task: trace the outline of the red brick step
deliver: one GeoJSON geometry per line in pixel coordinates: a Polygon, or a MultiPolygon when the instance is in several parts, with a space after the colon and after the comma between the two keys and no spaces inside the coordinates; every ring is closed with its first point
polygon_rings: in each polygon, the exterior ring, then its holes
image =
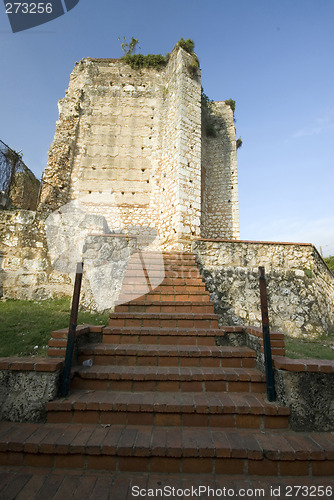
{"type": "Polygon", "coordinates": [[[334,468],[334,436],[327,433],[313,433],[292,435],[287,431],[262,432],[251,429],[225,429],[194,427],[182,430],[176,427],[128,425],[103,426],[74,424],[24,424],[0,423],[0,465],[19,465],[67,468],[80,468],[84,470],[104,470],[182,473],[198,473],[259,476],[273,475],[282,476],[332,476],[334,468]]]}
{"type": "Polygon", "coordinates": [[[140,366],[113,366],[98,365],[88,368],[79,366],[73,368],[72,389],[98,390],[141,391],[173,391],[178,392],[182,391],[191,392],[226,391],[265,392],[265,375],[253,368],[242,368],[178,367],[140,366]]]}
{"type": "Polygon", "coordinates": [[[275,403],[267,403],[263,394],[223,393],[212,392],[202,393],[140,392],[133,393],[113,391],[108,392],[100,391],[76,391],[67,398],[50,402],[47,404],[48,422],[63,422],[130,425],[134,424],[176,426],[201,426],[269,429],[288,428],[288,422],[289,410],[275,403]]]}
{"type": "Polygon", "coordinates": [[[234,367],[255,367],[256,361],[256,355],[254,351],[246,347],[220,346],[194,346],[188,345],[184,346],[174,345],[152,345],[135,343],[137,344],[95,344],[87,345],[80,349],[78,358],[79,364],[88,359],[92,359],[94,365],[108,365],[141,366],[145,365],[150,366],[202,366],[221,367],[225,366],[234,367]]]}
{"type": "Polygon", "coordinates": [[[161,328],[187,328],[204,329],[218,329],[218,319],[215,314],[173,313],[153,313],[149,312],[145,313],[123,312],[110,313],[109,326],[116,327],[125,327],[146,328],[150,327],[161,328]]]}
{"type": "Polygon", "coordinates": [[[107,327],[103,329],[103,343],[108,344],[123,343],[138,344],[180,345],[201,345],[214,346],[216,337],[225,333],[219,329],[169,328],[165,328],[147,327],[143,328],[121,327],[107,327]]]}
{"type": "Polygon", "coordinates": [[[212,303],[208,302],[206,303],[202,302],[178,301],[179,302],[171,301],[152,301],[149,303],[134,300],[126,304],[116,306],[115,312],[120,313],[122,312],[133,313],[141,312],[139,313],[177,313],[210,314],[214,314],[214,307],[212,303]]]}

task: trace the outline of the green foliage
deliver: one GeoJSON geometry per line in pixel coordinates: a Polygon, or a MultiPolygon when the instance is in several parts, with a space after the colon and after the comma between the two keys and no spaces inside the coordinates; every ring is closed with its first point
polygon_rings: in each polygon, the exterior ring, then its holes
{"type": "Polygon", "coordinates": [[[235,111],[235,108],[236,104],[235,100],[231,99],[227,99],[229,100],[225,100],[225,104],[226,104],[231,107],[231,108],[234,114],[235,111]]]}
{"type": "MultiPolygon", "coordinates": [[[[47,352],[47,345],[52,331],[55,330],[68,327],[70,315],[70,298],[63,298],[36,302],[32,301],[12,300],[0,300],[0,315],[1,333],[0,356],[27,356],[31,355],[46,356],[47,352]]],[[[78,324],[108,324],[108,315],[95,314],[85,311],[80,311],[78,317],[78,324]]]]}
{"type": "Polygon", "coordinates": [[[239,137],[236,141],[236,148],[238,149],[242,147],[243,142],[241,138],[239,137]]]}
{"type": "Polygon", "coordinates": [[[326,258],[324,258],[324,260],[325,262],[333,274],[334,274],[334,256],[330,256],[326,258]]]}
{"type": "Polygon", "coordinates": [[[180,47],[190,54],[192,55],[192,59],[190,63],[188,65],[188,70],[189,72],[193,77],[197,75],[197,71],[200,66],[199,60],[197,56],[194,52],[195,44],[193,40],[191,39],[184,40],[182,37],[176,44],[175,47],[180,47]]]}
{"type": "MultiPolygon", "coordinates": [[[[128,45],[124,36],[124,41],[121,46],[124,53],[122,60],[129,65],[132,69],[149,68],[154,68],[158,70],[167,65],[170,55],[168,52],[164,57],[162,54],[149,54],[145,55],[141,54],[134,54],[136,48],[138,43],[138,40],[132,37],[131,41],[128,45]]],[[[192,60],[188,65],[188,70],[192,76],[196,76],[199,65],[199,61],[195,53],[193,52],[195,45],[192,39],[185,40],[182,38],[177,42],[176,47],[181,47],[192,55],[192,60]]]]}
{"type": "Polygon", "coordinates": [[[180,47],[186,51],[191,54],[193,54],[195,46],[194,40],[190,39],[185,40],[182,38],[177,42],[176,46],[179,47],[180,47]]]}
{"type": "MultiPolygon", "coordinates": [[[[125,55],[129,55],[133,54],[136,50],[138,44],[138,48],[140,48],[138,39],[132,37],[130,42],[128,43],[127,44],[126,39],[124,36],[124,42],[121,43],[121,47],[124,54],[125,55]]],[[[120,40],[120,38],[117,39],[120,40]]]]}
{"type": "Polygon", "coordinates": [[[132,69],[149,68],[154,68],[159,70],[167,64],[169,58],[169,54],[166,54],[166,56],[159,54],[149,54],[145,55],[141,54],[128,54],[124,56],[123,55],[122,60],[129,65],[132,69]]]}
{"type": "Polygon", "coordinates": [[[306,276],[309,278],[313,278],[313,273],[311,269],[305,269],[304,271],[306,276]]]}

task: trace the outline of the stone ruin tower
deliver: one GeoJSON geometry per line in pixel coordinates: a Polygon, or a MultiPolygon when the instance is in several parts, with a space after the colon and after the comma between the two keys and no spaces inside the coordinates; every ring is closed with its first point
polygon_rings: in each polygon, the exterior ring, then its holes
{"type": "Polygon", "coordinates": [[[190,250],[192,240],[203,238],[239,239],[239,229],[236,145],[235,129],[232,108],[224,102],[207,103],[202,100],[200,69],[193,66],[194,55],[176,45],[170,56],[168,64],[160,69],[151,68],[133,69],[121,59],[84,59],[75,66],[64,98],[59,101],[59,117],[54,140],[49,152],[49,160],[42,181],[39,211],[52,211],[72,200],[94,192],[108,191],[114,193],[123,227],[148,226],[156,229],[163,248],[167,250],[190,250]]]}

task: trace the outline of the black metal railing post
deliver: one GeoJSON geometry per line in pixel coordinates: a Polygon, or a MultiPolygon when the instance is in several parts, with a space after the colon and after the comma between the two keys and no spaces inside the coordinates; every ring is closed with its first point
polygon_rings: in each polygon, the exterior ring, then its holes
{"type": "Polygon", "coordinates": [[[65,397],[68,395],[71,378],[71,373],[72,363],[75,341],[77,322],[79,303],[81,286],[83,269],[83,262],[77,264],[75,282],[73,294],[71,310],[69,327],[67,345],[66,349],[64,369],[63,369],[60,388],[60,393],[61,397],[65,397]]]}
{"type": "Polygon", "coordinates": [[[274,377],[272,361],[271,345],[270,336],[269,321],[268,308],[267,291],[265,273],[265,267],[259,267],[260,296],[261,302],[262,327],[263,333],[264,358],[265,362],[266,383],[267,387],[267,397],[269,401],[275,401],[276,397],[275,394],[274,377]]]}

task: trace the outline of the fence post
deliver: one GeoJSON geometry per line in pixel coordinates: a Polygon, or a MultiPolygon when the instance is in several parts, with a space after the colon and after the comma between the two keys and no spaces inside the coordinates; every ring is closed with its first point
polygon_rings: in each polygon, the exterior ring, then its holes
{"type": "Polygon", "coordinates": [[[266,377],[267,393],[267,397],[269,401],[275,401],[276,398],[275,393],[274,380],[274,376],[272,362],[272,358],[270,336],[269,321],[268,308],[267,291],[265,273],[265,267],[259,267],[260,296],[261,302],[261,312],[262,320],[263,340],[264,351],[265,369],[266,377]]]}
{"type": "Polygon", "coordinates": [[[80,294],[82,278],[83,268],[83,262],[77,264],[75,282],[73,294],[68,335],[68,337],[65,358],[65,363],[63,371],[61,380],[60,393],[61,397],[65,397],[68,395],[71,378],[71,374],[72,362],[75,340],[80,294]]]}

